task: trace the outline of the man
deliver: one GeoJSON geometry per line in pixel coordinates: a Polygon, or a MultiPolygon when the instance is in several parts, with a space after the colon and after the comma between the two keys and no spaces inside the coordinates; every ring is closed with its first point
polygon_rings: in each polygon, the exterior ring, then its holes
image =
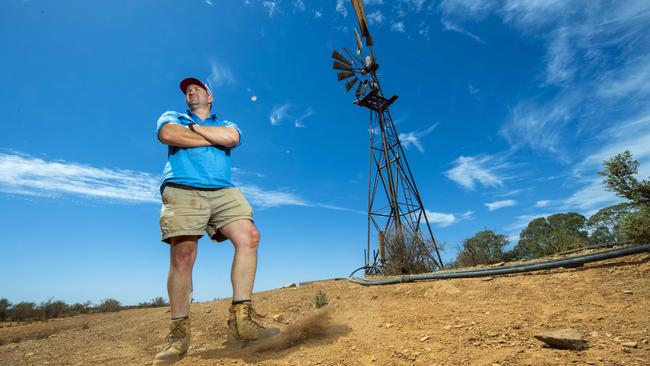
{"type": "Polygon", "coordinates": [[[171,308],[170,332],[165,339],[162,351],[155,356],[153,365],[163,365],[173,363],[185,355],[190,344],[190,305],[192,294],[192,269],[197,253],[197,240],[206,232],[213,241],[219,242],[229,239],[236,249],[231,270],[233,296],[228,323],[228,340],[233,341],[257,340],[278,333],[277,328],[265,328],[250,318],[255,313],[251,305],[251,299],[256,270],[259,235],[252,218],[252,209],[241,193],[231,182],[230,156],[231,150],[240,144],[241,131],[236,124],[217,118],[211,111],[213,96],[207,85],[196,78],[186,78],[180,82],[180,89],[184,93],[188,110],[185,114],[172,111],[165,112],[159,119],[157,125],[157,136],[161,142],[168,145],[168,160],[163,172],[161,191],[163,205],[160,217],[162,241],[170,244],[170,266],[167,285],[171,308]]]}

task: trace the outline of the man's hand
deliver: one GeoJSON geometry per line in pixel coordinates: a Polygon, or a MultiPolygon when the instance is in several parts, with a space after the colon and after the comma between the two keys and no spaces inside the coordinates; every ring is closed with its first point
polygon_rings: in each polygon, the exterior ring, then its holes
{"type": "Polygon", "coordinates": [[[179,147],[197,147],[214,145],[213,143],[205,138],[201,135],[188,129],[188,128],[176,123],[166,123],[160,130],[158,137],[160,141],[167,145],[179,147]]]}
{"type": "Polygon", "coordinates": [[[236,146],[239,142],[240,137],[238,132],[236,128],[225,126],[205,126],[194,124],[192,127],[195,132],[202,137],[208,141],[212,144],[230,148],[236,146]]]}

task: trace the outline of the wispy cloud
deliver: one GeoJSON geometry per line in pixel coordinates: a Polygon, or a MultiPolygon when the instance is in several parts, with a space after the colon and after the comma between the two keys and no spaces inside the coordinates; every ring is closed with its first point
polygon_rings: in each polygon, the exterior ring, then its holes
{"type": "Polygon", "coordinates": [[[81,164],[58,161],[46,161],[42,159],[20,154],[0,154],[0,185],[0,191],[7,193],[38,196],[60,197],[66,195],[73,195],[127,202],[137,203],[141,202],[148,203],[160,202],[158,193],[159,178],[151,174],[136,171],[99,168],[81,164]]]}
{"type": "Polygon", "coordinates": [[[534,207],[539,208],[548,206],[551,202],[550,200],[537,200],[534,207]]]}
{"type": "Polygon", "coordinates": [[[312,107],[308,107],[299,117],[295,119],[294,124],[295,128],[303,128],[307,127],[303,122],[305,119],[311,116],[315,113],[314,109],[312,107]]]}
{"type": "Polygon", "coordinates": [[[310,107],[306,108],[297,118],[291,111],[294,111],[299,108],[287,101],[286,103],[279,105],[273,107],[269,116],[269,119],[272,125],[275,126],[279,125],[281,122],[286,120],[289,121],[293,120],[294,127],[299,128],[303,128],[307,127],[304,123],[305,119],[315,114],[314,108],[310,107]]]}
{"type": "Polygon", "coordinates": [[[421,138],[429,134],[437,127],[439,123],[436,123],[424,130],[420,131],[401,133],[399,135],[399,139],[401,143],[405,148],[410,148],[408,147],[414,146],[422,153],[425,151],[421,143],[421,138]]]}
{"type": "Polygon", "coordinates": [[[288,112],[291,105],[290,103],[284,103],[286,104],[278,105],[274,106],[269,116],[269,121],[270,119],[271,124],[275,126],[280,124],[281,121],[287,119],[289,116],[288,112]]]}
{"type": "Polygon", "coordinates": [[[335,8],[337,12],[343,15],[343,17],[347,17],[348,13],[347,9],[346,9],[344,0],[337,0],[336,4],[336,8],[335,8]]]}
{"type": "Polygon", "coordinates": [[[205,0],[205,3],[210,6],[214,6],[213,2],[210,0],[205,0]]]}
{"type": "Polygon", "coordinates": [[[427,218],[430,224],[434,224],[440,227],[446,227],[464,220],[472,219],[473,211],[468,211],[458,216],[452,213],[442,213],[425,210],[427,218]]]}
{"type": "Polygon", "coordinates": [[[307,9],[303,0],[293,0],[292,4],[293,4],[295,10],[299,11],[303,11],[307,9]]]}
{"type": "Polygon", "coordinates": [[[478,93],[480,90],[477,88],[471,83],[468,86],[468,92],[473,95],[478,93]]]}
{"type": "Polygon", "coordinates": [[[470,32],[462,28],[458,25],[452,22],[447,20],[443,20],[442,23],[446,31],[451,31],[459,33],[464,35],[474,40],[475,41],[484,45],[487,45],[487,42],[486,42],[481,38],[473,33],[470,32]]]}
{"type": "Polygon", "coordinates": [[[267,11],[269,17],[273,17],[273,16],[276,12],[278,9],[278,2],[276,1],[263,1],[263,3],[262,3],[264,7],[267,11]]]}
{"type": "Polygon", "coordinates": [[[528,215],[523,215],[517,216],[515,220],[510,224],[503,229],[510,232],[514,231],[521,230],[527,226],[529,222],[536,218],[542,217],[546,217],[553,214],[549,213],[540,213],[536,214],[528,215]]]}
{"type": "Polygon", "coordinates": [[[391,31],[402,33],[406,33],[406,29],[404,23],[401,21],[397,21],[399,22],[393,22],[391,25],[391,31]]]}
{"type": "Polygon", "coordinates": [[[514,200],[509,199],[511,200],[504,200],[496,201],[484,204],[488,209],[490,211],[494,211],[498,209],[514,206],[518,203],[514,200]]]}
{"type": "Polygon", "coordinates": [[[385,18],[383,14],[380,10],[375,10],[367,14],[367,18],[370,25],[379,24],[381,24],[385,18]]]}
{"type": "Polygon", "coordinates": [[[215,61],[211,61],[211,71],[208,77],[208,82],[211,87],[218,87],[226,85],[233,85],[237,82],[232,72],[226,66],[215,61]]]}
{"type": "MultiPolygon", "coordinates": [[[[160,182],[159,176],[148,173],[129,170],[102,168],[72,162],[58,161],[50,161],[22,154],[10,154],[0,153],[0,186],[0,192],[7,194],[62,199],[71,196],[125,203],[160,204],[159,186],[160,182]]],[[[362,211],[324,203],[310,201],[297,194],[281,190],[265,189],[249,183],[237,182],[237,186],[242,190],[252,205],[258,208],[270,208],[284,206],[298,206],[330,209],[361,214],[367,213],[362,211]]],[[[233,175],[238,179],[242,176],[255,175],[259,177],[263,175],[234,168],[233,175]]]]}
{"type": "Polygon", "coordinates": [[[499,162],[499,159],[488,155],[482,156],[470,157],[461,156],[453,162],[454,167],[444,173],[448,178],[466,188],[473,190],[477,184],[489,187],[502,186],[504,179],[498,171],[506,167],[504,163],[499,162]]]}

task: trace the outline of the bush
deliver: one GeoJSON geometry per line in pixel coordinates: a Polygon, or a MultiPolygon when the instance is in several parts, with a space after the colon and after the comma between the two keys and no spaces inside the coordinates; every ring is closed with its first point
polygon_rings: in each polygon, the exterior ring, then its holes
{"type": "Polygon", "coordinates": [[[455,266],[461,267],[488,264],[504,261],[504,255],[503,248],[509,241],[505,235],[497,234],[490,230],[484,230],[463,241],[463,248],[459,253],[456,260],[455,266]]]}
{"type": "Polygon", "coordinates": [[[400,232],[395,228],[391,228],[384,233],[383,238],[385,257],[385,263],[383,263],[383,274],[388,275],[400,275],[409,274],[426,273],[434,271],[437,266],[432,254],[435,250],[433,243],[425,241],[421,238],[420,234],[413,234],[404,229],[400,232]]]}
{"type": "Polygon", "coordinates": [[[115,312],[120,311],[122,307],[121,306],[120,302],[116,300],[111,298],[106,298],[108,299],[103,300],[101,304],[96,307],[97,311],[102,312],[115,312]]]}
{"type": "Polygon", "coordinates": [[[316,308],[320,308],[328,304],[327,296],[326,295],[322,290],[318,290],[314,297],[314,305],[316,308]]]}

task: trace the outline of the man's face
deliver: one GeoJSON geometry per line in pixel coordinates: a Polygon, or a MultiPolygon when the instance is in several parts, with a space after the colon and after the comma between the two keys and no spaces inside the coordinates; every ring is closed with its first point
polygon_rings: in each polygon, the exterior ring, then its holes
{"type": "Polygon", "coordinates": [[[190,110],[195,110],[204,107],[212,106],[213,98],[205,89],[200,86],[194,84],[190,84],[186,89],[185,95],[186,97],[186,102],[190,110]]]}

